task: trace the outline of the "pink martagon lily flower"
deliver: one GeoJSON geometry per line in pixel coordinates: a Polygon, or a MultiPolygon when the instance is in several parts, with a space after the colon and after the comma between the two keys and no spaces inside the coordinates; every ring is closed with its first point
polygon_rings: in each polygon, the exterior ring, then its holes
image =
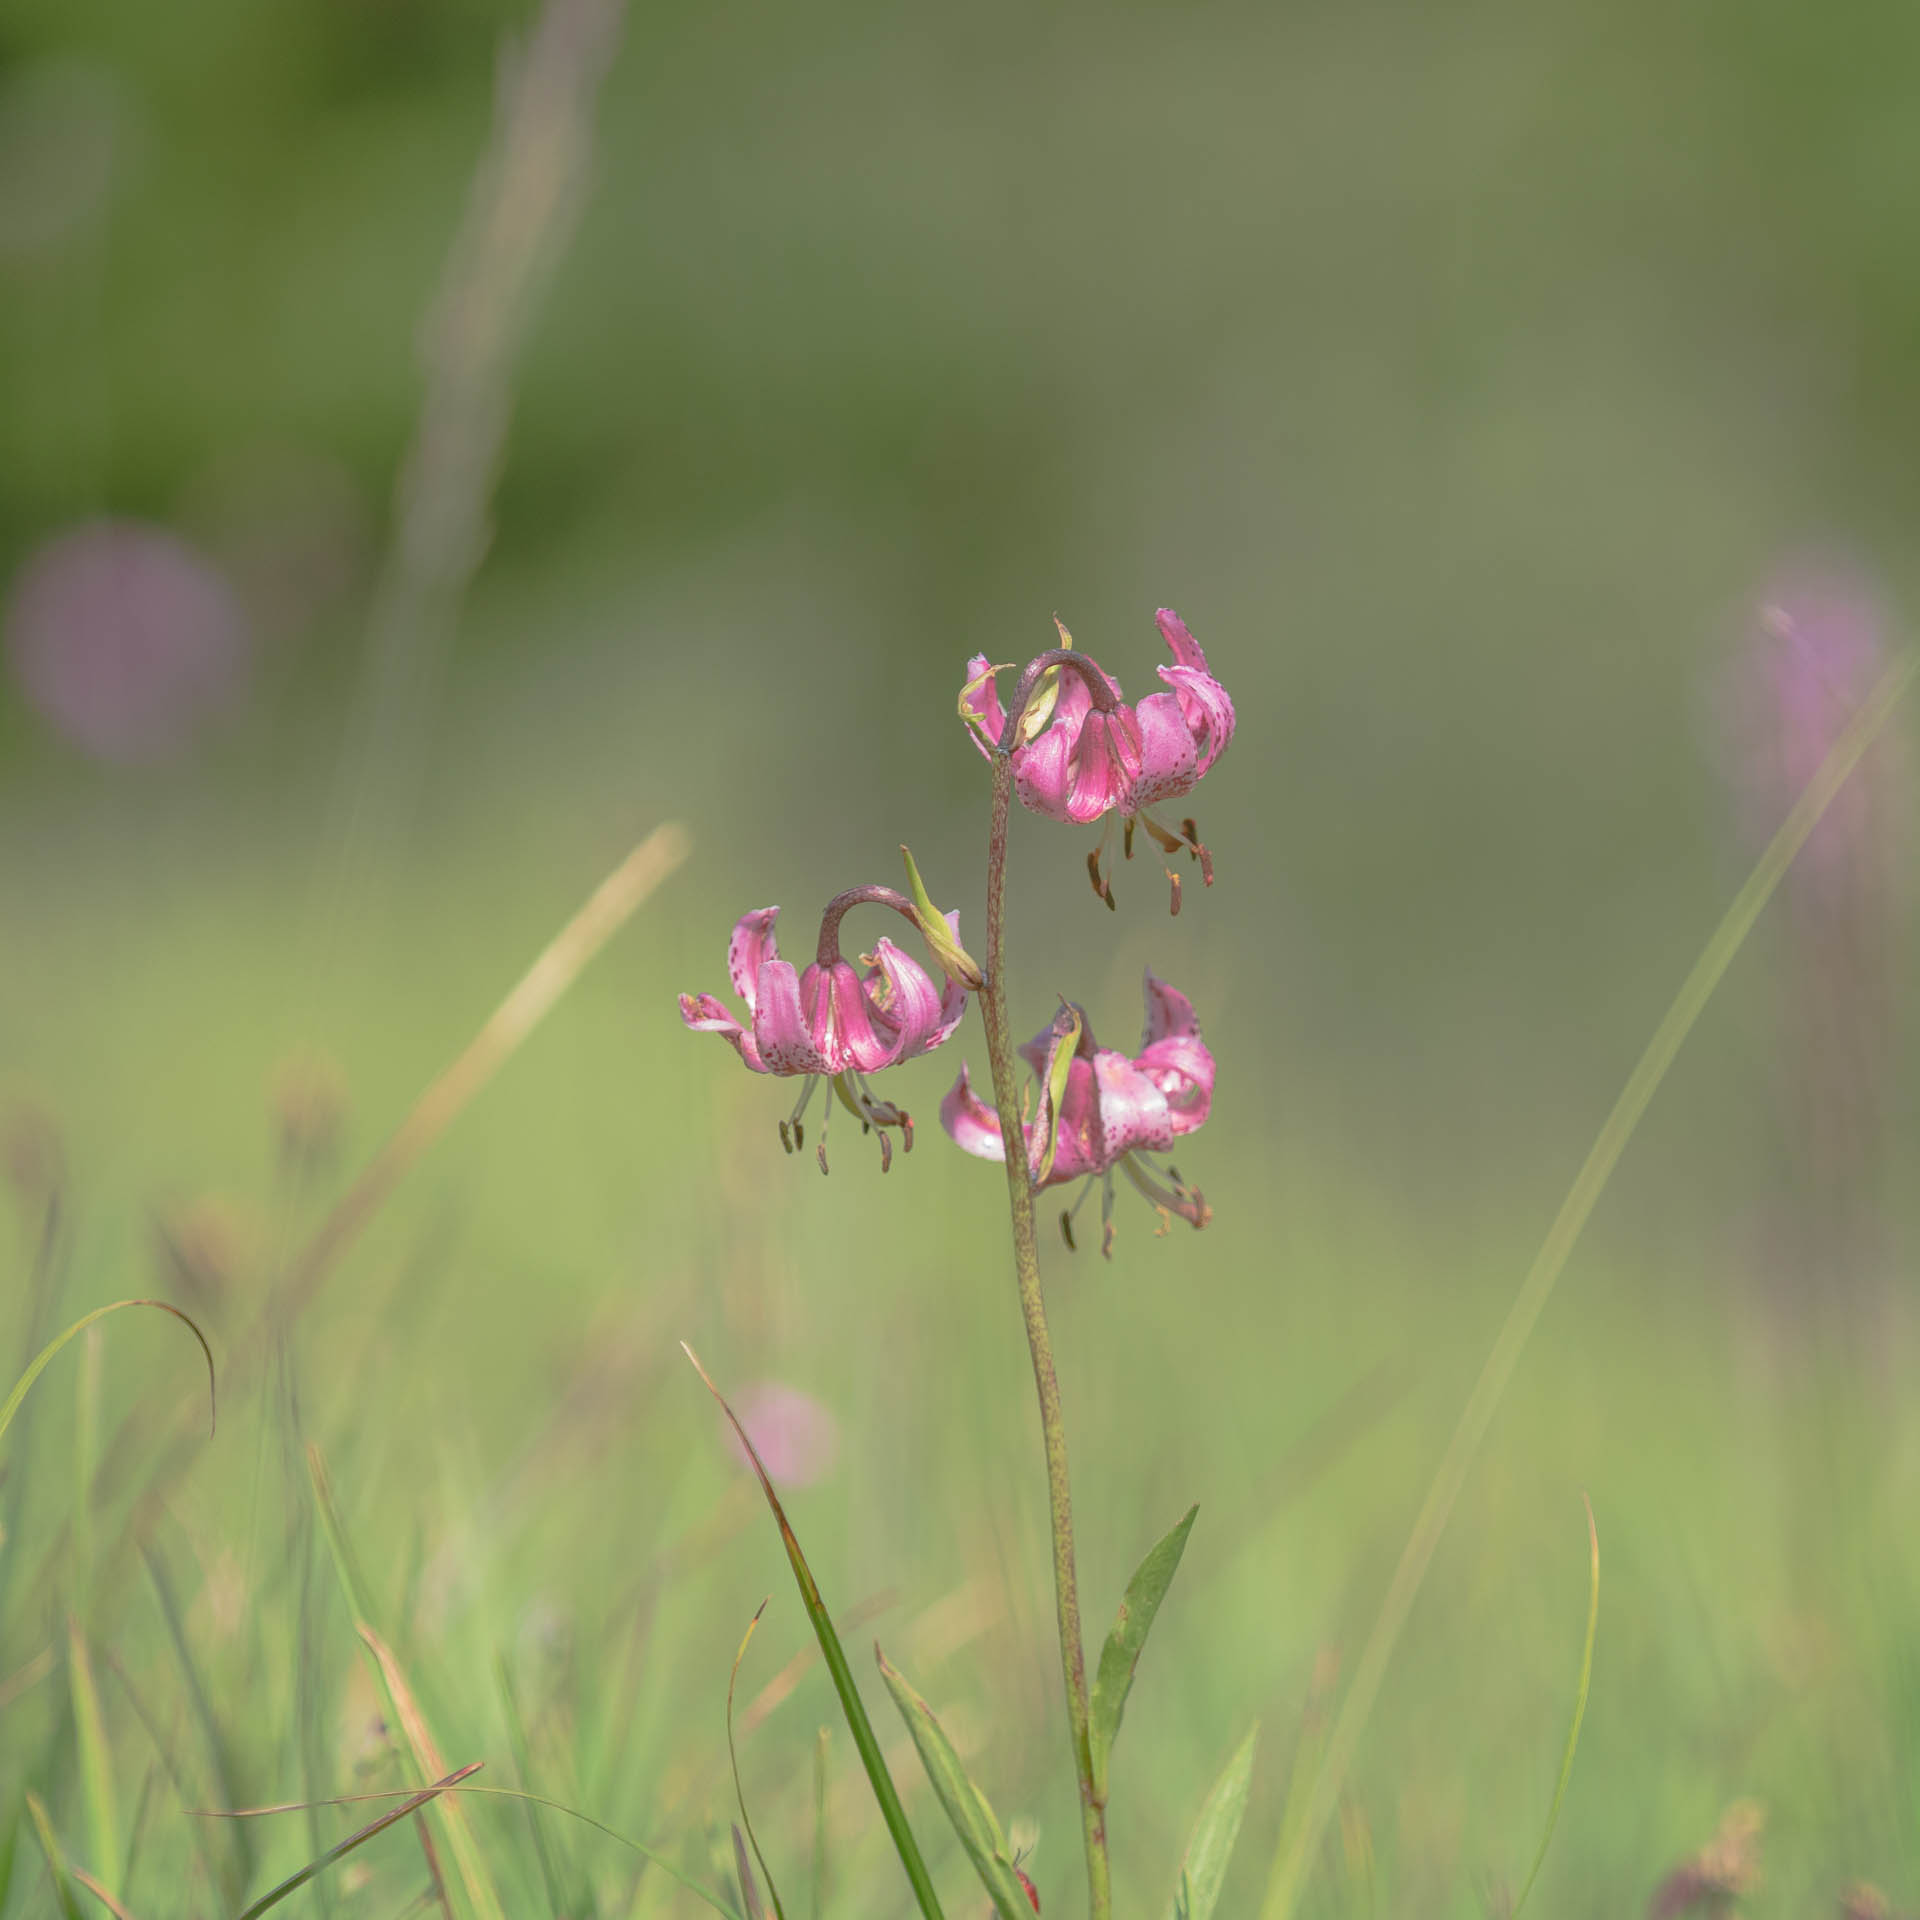
{"type": "MultiPolygon", "coordinates": [[[[1216,1067],[1188,998],[1148,971],[1145,976],[1146,1019],[1140,1054],[1134,1057],[1098,1046],[1080,1008],[1068,1008],[1020,1050],[1039,1082],[1038,1112],[1021,1123],[1030,1172],[1039,1190],[1084,1179],[1086,1187],[1072,1209],[1061,1213],[1062,1233],[1072,1247],[1071,1219],[1097,1177],[1102,1185],[1103,1253],[1110,1253],[1113,1236],[1111,1217],[1114,1171],[1122,1171],[1162,1214],[1162,1231],[1175,1214],[1199,1228],[1209,1224],[1212,1209],[1170,1164],[1163,1175],[1148,1156],[1169,1151],[1175,1139],[1200,1128],[1210,1111],[1216,1067]],[[1052,1110],[1051,1088],[1060,1050],[1071,1036],[1076,1015],[1080,1027],[1057,1117],[1052,1110]],[[1049,1137],[1054,1142],[1051,1166],[1046,1160],[1049,1137]]],[[[979,1158],[1005,1162],[999,1113],[975,1094],[965,1065],[941,1106],[941,1123],[954,1142],[979,1158]]]]}
{"type": "MultiPolygon", "coordinates": [[[[1010,753],[1016,793],[1027,809],[1063,822],[1086,824],[1114,811],[1122,817],[1128,858],[1137,820],[1169,855],[1184,847],[1200,860],[1204,881],[1212,884],[1211,858],[1189,817],[1174,833],[1147,811],[1153,805],[1184,797],[1213,766],[1232,739],[1236,717],[1232,699],[1208,670],[1205,654],[1177,613],[1163,607],[1155,617],[1175,663],[1157,670],[1168,689],[1128,706],[1117,683],[1090,659],[1066,647],[1038,656],[1022,674],[1014,703],[1022,709],[1016,738],[1010,740],[995,677],[1000,669],[980,654],[971,659],[959,707],[982,754],[989,758],[1005,744],[1010,753]],[[1050,709],[1042,711],[1041,679],[1057,673],[1057,692],[1050,709]]],[[[1114,904],[1102,868],[1106,839],[1088,860],[1096,894],[1114,904]]],[[[1172,873],[1174,912],[1180,901],[1179,881],[1172,873]]]]}
{"type": "MultiPolygon", "coordinates": [[[[887,1128],[900,1127],[905,1150],[914,1144],[911,1115],[871,1093],[866,1077],[937,1048],[951,1035],[965,1013],[966,987],[951,981],[938,988],[923,966],[883,937],[857,969],[840,954],[837,929],[844,914],[857,904],[883,904],[914,920],[913,904],[892,889],[866,886],[837,895],[823,915],[816,960],[801,973],[780,955],[774,931],[778,907],[750,911],[734,925],[727,961],[732,983],[748,1011],[744,1024],[713,994],[681,994],[681,1018],[691,1030],[718,1032],[753,1072],[804,1078],[799,1102],[779,1132],[789,1153],[804,1143],[804,1114],[820,1077],[829,1080],[828,1118],[834,1096],[868,1129],[879,1128],[883,1171],[890,1168],[892,1153],[887,1128]]],[[[823,1173],[827,1167],[824,1123],[817,1153],[823,1173]]],[[[958,942],[958,913],[943,916],[958,942]]]]}

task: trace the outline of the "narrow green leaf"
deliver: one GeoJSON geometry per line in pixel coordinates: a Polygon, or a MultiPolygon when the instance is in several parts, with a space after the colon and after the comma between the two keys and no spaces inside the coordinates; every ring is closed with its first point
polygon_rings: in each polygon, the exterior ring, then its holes
{"type": "Polygon", "coordinates": [[[1219,1900],[1248,1801],[1258,1729],[1255,1725],[1237,1749],[1203,1804],[1185,1855],[1171,1911],[1172,1920],[1210,1920],[1219,1900]]]}
{"type": "MultiPolygon", "coordinates": [[[[365,1588],[335,1507],[329,1477],[319,1448],[310,1443],[307,1449],[309,1472],[323,1535],[357,1631],[372,1662],[375,1680],[385,1698],[390,1722],[400,1729],[421,1772],[429,1779],[441,1778],[447,1772],[424,1716],[402,1669],[382,1638],[368,1622],[365,1588]]],[[[465,1812],[456,1799],[445,1797],[435,1811],[469,1904],[480,1920],[506,1920],[498,1894],[465,1812]]]]}
{"type": "Polygon", "coordinates": [[[1003,1920],[1031,1920],[1032,1909],[1016,1874],[1002,1830],[985,1797],[971,1779],[928,1704],[896,1670],[876,1645],[874,1657],[919,1753],[925,1772],[978,1876],[1003,1920]]]}
{"type": "MultiPolygon", "coordinates": [[[[730,1766],[746,1840],[767,1882],[768,1892],[777,1920],[786,1920],[774,1880],[751,1824],[740,1776],[733,1727],[733,1709],[738,1673],[748,1647],[770,1600],[763,1600],[748,1625],[734,1657],[730,1672],[725,1709],[725,1726],[730,1766]]],[[[736,1854],[740,1855],[743,1895],[748,1895],[750,1920],[760,1920],[760,1901],[742,1852],[740,1827],[734,1830],[736,1854]]]]}
{"type": "Polygon", "coordinates": [[[1590,1499],[1583,1493],[1590,1538],[1590,1600],[1582,1660],[1574,1707],[1563,1758],[1547,1820],[1532,1866],[1507,1919],[1516,1920],[1538,1878],[1557,1824],[1574,1761],[1590,1689],[1599,1605],[1600,1561],[1597,1530],[1590,1499]]]}
{"type": "Polygon", "coordinates": [[[1115,1623],[1103,1647],[1090,1700],[1089,1740],[1095,1794],[1106,1799],[1110,1757],[1137,1664],[1155,1617],[1177,1569],[1198,1510],[1196,1505],[1146,1556],[1128,1584],[1115,1623]]]}
{"type": "Polygon", "coordinates": [[[255,1920],[367,1841],[407,1817],[479,1769],[483,1762],[473,1762],[427,1787],[413,1793],[399,1805],[376,1818],[277,1885],[244,1910],[238,1920],[255,1920]]]}
{"type": "Polygon", "coordinates": [[[77,1619],[68,1617],[68,1666],[70,1691],[92,1862],[96,1876],[111,1886],[120,1873],[119,1821],[110,1747],[106,1733],[100,1696],[84,1634],[77,1619]]]}
{"type": "Polygon", "coordinates": [[[1060,1114],[1083,1024],[1077,1012],[1064,1002],[1060,1011],[1051,1027],[1057,1042],[1052,1054],[1052,1065],[1046,1081],[1043,1119],[1047,1132],[1041,1163],[1033,1182],[1036,1189],[1045,1183],[1052,1169],[1057,1151],[1060,1114]]]}
{"type": "Polygon", "coordinates": [[[794,1577],[881,1812],[925,1920],[945,1920],[932,1883],[898,1797],[833,1623],[769,1476],[741,1423],[690,1347],[684,1340],[681,1345],[705,1386],[721,1408],[749,1457],[781,1536],[794,1577]]]}
{"type": "MultiPolygon", "coordinates": [[[[500,1653],[496,1660],[496,1679],[507,1727],[509,1747],[521,1787],[529,1786],[532,1776],[531,1751],[506,1656],[500,1653]]],[[[556,1917],[567,1913],[570,1904],[563,1887],[561,1876],[539,1809],[528,1805],[526,1812],[537,1860],[551,1913],[556,1917]]]]}
{"type": "Polygon", "coordinates": [[[4,1435],[32,1386],[58,1352],[78,1335],[107,1316],[130,1307],[142,1306],[160,1310],[182,1322],[193,1334],[205,1357],[209,1381],[210,1435],[218,1415],[213,1357],[204,1336],[190,1316],[163,1300],[131,1297],[105,1305],[85,1314],[42,1348],[20,1377],[4,1402],[0,1404],[0,1437],[4,1435]]]}
{"type": "Polygon", "coordinates": [[[43,1804],[37,1796],[30,1791],[26,1796],[26,1805],[51,1877],[62,1920],[81,1920],[81,1910],[74,1892],[68,1866],[43,1804]]]}
{"type": "MultiPolygon", "coordinates": [[[[97,1324],[88,1329],[82,1342],[76,1403],[74,1485],[70,1514],[73,1566],[74,1609],[82,1619],[89,1619],[94,1567],[93,1489],[97,1465],[102,1383],[103,1331],[97,1324]]],[[[112,1871],[103,1863],[102,1871],[112,1871]]]]}

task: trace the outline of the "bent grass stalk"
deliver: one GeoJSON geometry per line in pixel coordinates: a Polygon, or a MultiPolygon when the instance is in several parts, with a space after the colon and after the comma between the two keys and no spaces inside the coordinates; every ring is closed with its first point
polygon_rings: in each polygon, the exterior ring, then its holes
{"type": "Polygon", "coordinates": [[[1908,655],[1890,668],[1841,733],[1719,923],[1639,1059],[1570,1188],[1493,1344],[1424,1501],[1359,1661],[1297,1831],[1282,1839],[1260,1912],[1261,1920],[1290,1920],[1409,1613],[1474,1459],[1524,1348],[1610,1176],[1688,1035],[1788,868],[1920,670],[1920,656],[1908,655]]]}
{"type": "MultiPolygon", "coordinates": [[[[1095,1780],[1091,1749],[1089,1693],[1079,1607],[1069,1467],[1063,1410],[1039,1272],[1032,1185],[1019,1118],[1019,1095],[1004,978],[1004,915],[1008,829],[1013,771],[1007,751],[993,757],[993,790],[987,878],[985,981],[979,992],[994,1091],[1004,1147],[1016,1280],[1033,1368],[1047,1464],[1058,1632],[1074,1764],[1079,1785],[1091,1920],[1109,1920],[1112,1905],[1104,1797],[1095,1780]]],[[[1017,699],[1002,738],[1017,738],[1021,703],[1017,699]]]]}
{"type": "MultiPolygon", "coordinates": [[[[245,1821],[328,1807],[346,1807],[405,1797],[408,1803],[381,1824],[403,1818],[430,1797],[456,1795],[511,1800],[530,1807],[550,1810],[580,1823],[636,1853],[727,1920],[744,1920],[737,1907],[721,1894],[680,1870],[667,1856],[562,1801],[521,1789],[474,1785],[469,1778],[484,1763],[474,1762],[425,1789],[401,1788],[243,1808],[187,1808],[187,1816],[194,1819],[245,1821]]],[[[369,1828],[332,1851],[327,1858],[333,1858],[378,1828],[369,1828]]]]}

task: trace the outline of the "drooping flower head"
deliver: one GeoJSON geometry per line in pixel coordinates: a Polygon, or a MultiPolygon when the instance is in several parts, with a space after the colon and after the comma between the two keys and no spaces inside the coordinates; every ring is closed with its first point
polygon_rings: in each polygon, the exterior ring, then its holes
{"type": "MultiPolygon", "coordinates": [[[[1200,1229],[1210,1222],[1212,1209],[1170,1164],[1163,1172],[1150,1156],[1169,1151],[1176,1137],[1198,1130],[1209,1114],[1216,1068],[1189,999],[1148,971],[1145,976],[1146,1019],[1140,1053],[1133,1058],[1097,1045],[1081,1008],[1066,1004],[1050,1025],[1019,1050],[1039,1081],[1034,1113],[1018,1123],[1035,1191],[1084,1180],[1082,1195],[1061,1217],[1062,1235],[1073,1246],[1072,1219],[1097,1178],[1102,1188],[1103,1253],[1111,1253],[1113,1174],[1121,1171],[1161,1213],[1163,1229],[1175,1214],[1200,1229]]],[[[956,1144],[979,1158],[1004,1162],[1007,1153],[1001,1115],[974,1092],[965,1066],[941,1105],[942,1125],[956,1144]]]]}
{"type": "MultiPolygon", "coordinates": [[[[1190,816],[1171,831],[1147,809],[1188,794],[1231,742],[1236,720],[1232,699],[1208,671],[1204,654],[1179,615],[1160,608],[1156,620],[1175,662],[1157,670],[1168,689],[1130,706],[1122,700],[1119,684],[1061,634],[1066,646],[1038,655],[1021,673],[1009,712],[1001,707],[996,677],[1001,668],[980,655],[972,657],[958,707],[983,755],[1008,752],[1016,791],[1024,807],[1050,818],[1082,825],[1116,811],[1123,822],[1124,851],[1130,859],[1136,821],[1169,856],[1184,848],[1200,861],[1204,882],[1212,882],[1212,861],[1190,816]]],[[[1114,905],[1104,866],[1111,829],[1087,862],[1097,895],[1114,905]]],[[[1170,871],[1173,912],[1180,910],[1180,879],[1170,871]]]]}
{"type": "MultiPolygon", "coordinates": [[[[966,988],[953,980],[938,988],[925,969],[885,937],[855,966],[840,955],[840,920],[856,904],[882,904],[915,921],[914,903],[892,889],[876,886],[851,889],[830,900],[822,918],[816,960],[801,973],[780,957],[774,931],[778,907],[752,911],[735,923],[728,951],[729,976],[748,1013],[744,1025],[712,994],[680,995],[680,1014],[690,1030],[719,1032],[753,1072],[804,1078],[799,1101],[779,1132],[788,1153],[804,1145],[804,1116],[818,1080],[828,1080],[827,1119],[835,1096],[868,1129],[879,1128],[883,1172],[892,1164],[888,1128],[900,1127],[906,1151],[914,1144],[911,1115],[871,1093],[866,1077],[939,1047],[965,1014],[966,988]]],[[[958,945],[958,914],[942,916],[958,945]]],[[[816,1156],[826,1172],[825,1121],[816,1156]]]]}

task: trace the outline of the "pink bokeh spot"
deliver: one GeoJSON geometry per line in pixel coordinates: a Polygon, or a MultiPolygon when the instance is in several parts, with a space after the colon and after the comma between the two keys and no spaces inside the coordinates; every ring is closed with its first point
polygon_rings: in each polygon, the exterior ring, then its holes
{"type": "MultiPolygon", "coordinates": [[[[769,1475],[782,1487],[801,1488],[817,1483],[833,1470],[839,1451],[838,1422],[822,1403],[799,1389],[771,1380],[750,1386],[736,1397],[734,1410],[769,1475]]],[[[742,1464],[747,1464],[747,1453],[729,1428],[729,1446],[742,1464]]]]}
{"type": "Polygon", "coordinates": [[[6,650],[13,675],[27,701],[54,732],[96,760],[123,765],[153,764],[179,757],[239,701],[247,683],[252,638],[238,597],[225,578],[187,543],[161,528],[128,521],[104,520],[82,525],[52,539],[30,556],[13,583],[5,611],[6,650]]]}

